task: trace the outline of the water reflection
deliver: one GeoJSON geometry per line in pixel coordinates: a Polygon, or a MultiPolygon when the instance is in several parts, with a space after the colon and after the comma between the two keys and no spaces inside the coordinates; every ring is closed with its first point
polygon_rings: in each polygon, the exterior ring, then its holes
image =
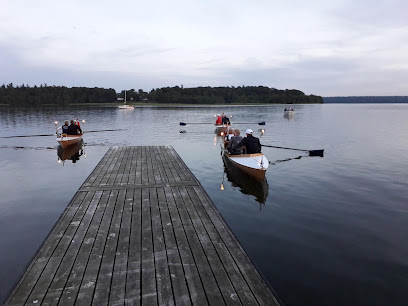
{"type": "Polygon", "coordinates": [[[252,195],[256,197],[256,201],[264,205],[268,196],[269,186],[266,178],[260,181],[257,180],[241,171],[235,166],[225,158],[223,158],[224,164],[224,174],[223,181],[221,184],[222,191],[224,187],[224,180],[225,174],[227,179],[231,183],[233,187],[239,187],[241,192],[244,194],[248,194],[252,195]]]}
{"type": "Polygon", "coordinates": [[[82,155],[86,156],[85,151],[85,147],[82,139],[75,144],[74,144],[65,148],[61,147],[63,146],[58,146],[57,153],[58,158],[58,162],[62,162],[63,163],[63,165],[66,160],[71,160],[73,164],[74,163],[75,163],[79,160],[82,155]]]}

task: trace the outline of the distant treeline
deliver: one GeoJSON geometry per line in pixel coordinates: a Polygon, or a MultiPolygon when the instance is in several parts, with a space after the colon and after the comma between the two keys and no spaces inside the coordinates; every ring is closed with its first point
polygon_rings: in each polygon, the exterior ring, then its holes
{"type": "Polygon", "coordinates": [[[327,103],[408,103],[408,96],[351,96],[347,97],[323,97],[324,102],[327,103]]]}
{"type": "Polygon", "coordinates": [[[31,87],[23,85],[15,87],[11,84],[7,85],[8,86],[2,85],[0,88],[0,104],[7,104],[13,106],[37,106],[49,104],[67,105],[77,103],[104,103],[116,101],[116,91],[113,89],[95,88],[77,87],[69,88],[62,86],[51,86],[43,85],[31,87]]]}
{"type": "Polygon", "coordinates": [[[323,103],[323,97],[311,95],[308,96],[299,90],[293,89],[280,90],[263,86],[222,87],[208,87],[186,88],[176,86],[151,90],[148,96],[149,100],[161,103],[204,104],[237,104],[268,103],[323,103]]]}
{"type": "MultiPolygon", "coordinates": [[[[126,98],[129,103],[136,102],[174,103],[185,104],[240,104],[263,103],[298,104],[315,103],[323,103],[322,97],[313,95],[306,95],[301,91],[294,89],[290,89],[280,90],[263,86],[221,87],[208,87],[186,88],[176,86],[170,87],[153,89],[149,92],[144,92],[141,88],[137,91],[133,89],[126,91],[126,98]]],[[[0,86],[0,104],[7,104],[13,106],[35,106],[51,104],[63,105],[93,103],[109,103],[116,102],[118,98],[124,98],[125,92],[116,93],[114,89],[95,88],[77,87],[69,88],[62,86],[51,86],[43,85],[31,87],[27,85],[23,85],[14,87],[13,84],[0,86]]]]}

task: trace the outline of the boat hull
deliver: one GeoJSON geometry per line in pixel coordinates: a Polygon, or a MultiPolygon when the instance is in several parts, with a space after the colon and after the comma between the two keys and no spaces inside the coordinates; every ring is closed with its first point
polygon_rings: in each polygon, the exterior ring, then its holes
{"type": "Polygon", "coordinates": [[[264,179],[266,171],[269,165],[267,158],[261,153],[251,154],[233,155],[229,154],[224,151],[223,155],[224,159],[225,159],[237,168],[243,172],[249,175],[259,181],[264,179]]]}
{"type": "Polygon", "coordinates": [[[68,136],[58,137],[56,139],[60,146],[62,146],[64,149],[71,146],[77,144],[81,139],[82,141],[82,135],[66,135],[68,136]]]}
{"type": "Polygon", "coordinates": [[[128,105],[122,105],[117,108],[121,109],[134,109],[134,106],[128,105]]]}
{"type": "Polygon", "coordinates": [[[227,129],[229,125],[223,124],[217,125],[219,124],[214,124],[217,131],[221,132],[226,130],[227,129]]]}

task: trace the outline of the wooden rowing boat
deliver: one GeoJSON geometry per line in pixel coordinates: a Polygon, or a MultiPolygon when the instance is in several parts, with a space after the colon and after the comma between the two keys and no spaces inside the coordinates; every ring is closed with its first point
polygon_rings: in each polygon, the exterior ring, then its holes
{"type": "Polygon", "coordinates": [[[223,150],[222,154],[224,159],[225,159],[233,165],[235,166],[243,172],[249,175],[259,181],[264,179],[266,171],[269,165],[269,162],[263,153],[247,154],[235,155],[229,154],[227,150],[223,150]]]}
{"type": "Polygon", "coordinates": [[[221,134],[219,133],[224,132],[228,129],[228,127],[231,125],[225,124],[214,124],[216,129],[217,134],[221,134]]]}
{"type": "Polygon", "coordinates": [[[64,149],[77,143],[81,140],[82,140],[82,135],[84,134],[77,135],[75,135],[59,134],[56,139],[57,141],[64,149]]]}

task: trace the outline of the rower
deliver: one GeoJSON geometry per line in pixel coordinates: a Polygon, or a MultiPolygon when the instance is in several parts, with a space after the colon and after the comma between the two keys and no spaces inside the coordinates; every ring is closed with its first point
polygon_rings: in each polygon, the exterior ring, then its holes
{"type": "Polygon", "coordinates": [[[243,140],[243,137],[240,136],[240,130],[238,129],[233,129],[234,135],[230,140],[226,148],[227,150],[231,152],[231,154],[237,155],[242,154],[242,150],[243,151],[241,147],[237,147],[237,148],[233,150],[233,147],[238,144],[243,140]]]}
{"type": "Polygon", "coordinates": [[[215,124],[217,125],[221,125],[222,123],[222,119],[220,115],[218,114],[217,113],[217,118],[215,124]]]}
{"type": "Polygon", "coordinates": [[[82,130],[77,124],[75,120],[71,120],[71,123],[69,127],[68,128],[68,134],[71,135],[77,135],[82,134],[82,130]]]}
{"type": "Polygon", "coordinates": [[[64,124],[61,128],[62,131],[60,132],[63,134],[68,134],[69,125],[69,121],[67,120],[65,120],[64,124]]]}
{"type": "Polygon", "coordinates": [[[246,147],[246,153],[248,154],[261,153],[261,146],[260,142],[258,138],[253,136],[253,132],[251,129],[247,129],[246,132],[246,137],[237,145],[232,147],[232,151],[245,145],[246,147]]]}

